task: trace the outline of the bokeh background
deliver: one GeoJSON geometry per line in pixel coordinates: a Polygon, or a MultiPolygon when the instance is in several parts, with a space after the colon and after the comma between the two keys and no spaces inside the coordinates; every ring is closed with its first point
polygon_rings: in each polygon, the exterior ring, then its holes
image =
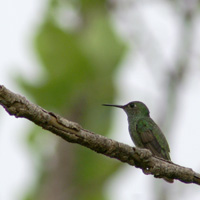
{"type": "MultiPolygon", "coordinates": [[[[127,144],[133,145],[128,133],[128,127],[125,113],[116,109],[102,107],[101,103],[111,103],[124,104],[134,100],[143,101],[150,109],[152,118],[157,122],[167,137],[171,150],[171,158],[176,163],[193,169],[198,172],[200,168],[200,129],[199,125],[200,97],[200,2],[196,0],[122,0],[48,0],[42,1],[8,0],[0,3],[0,22],[1,26],[0,43],[0,83],[13,91],[23,95],[33,102],[47,109],[79,123],[85,128],[127,144]]],[[[165,200],[172,199],[199,200],[200,196],[199,186],[191,184],[184,184],[177,181],[173,184],[169,184],[159,179],[144,175],[140,170],[115,160],[104,157],[76,144],[70,144],[31,123],[24,119],[17,119],[8,115],[1,107],[0,109],[0,199],[5,200],[119,200],[165,200]]]]}

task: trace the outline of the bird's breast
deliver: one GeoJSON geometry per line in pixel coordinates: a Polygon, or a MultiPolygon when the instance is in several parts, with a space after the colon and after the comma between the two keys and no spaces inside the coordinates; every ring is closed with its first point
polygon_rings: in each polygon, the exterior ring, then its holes
{"type": "Polygon", "coordinates": [[[137,147],[141,147],[142,148],[144,147],[136,129],[137,121],[139,120],[134,119],[136,120],[129,120],[129,133],[131,137],[132,140],[137,147]]]}

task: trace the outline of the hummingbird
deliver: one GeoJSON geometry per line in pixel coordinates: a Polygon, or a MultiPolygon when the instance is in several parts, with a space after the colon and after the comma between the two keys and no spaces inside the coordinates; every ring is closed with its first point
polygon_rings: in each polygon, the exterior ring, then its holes
{"type": "MultiPolygon", "coordinates": [[[[150,114],[149,110],[145,104],[139,101],[132,101],[125,105],[103,104],[103,106],[110,106],[119,108],[123,109],[126,113],[128,118],[129,130],[130,136],[136,146],[137,147],[149,149],[152,153],[154,155],[161,158],[166,160],[171,161],[170,155],[170,151],[168,143],[164,135],[161,130],[158,126],[153,120],[150,116],[150,114]]],[[[174,179],[172,179],[165,177],[163,178],[168,182],[172,183],[174,179]]]]}

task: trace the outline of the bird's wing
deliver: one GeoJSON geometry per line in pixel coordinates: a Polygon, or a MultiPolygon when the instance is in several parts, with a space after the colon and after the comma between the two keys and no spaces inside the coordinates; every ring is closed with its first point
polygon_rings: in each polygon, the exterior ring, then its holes
{"type": "Polygon", "coordinates": [[[159,128],[151,118],[143,118],[137,121],[136,130],[145,148],[149,149],[153,154],[159,157],[161,157],[165,159],[170,160],[169,151],[169,147],[165,137],[159,128]]]}

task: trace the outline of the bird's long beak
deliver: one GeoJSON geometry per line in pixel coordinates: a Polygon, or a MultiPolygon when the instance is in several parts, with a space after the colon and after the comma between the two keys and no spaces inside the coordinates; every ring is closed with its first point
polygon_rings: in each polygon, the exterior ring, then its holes
{"type": "Polygon", "coordinates": [[[119,105],[109,104],[101,104],[104,106],[109,106],[113,107],[122,108],[123,110],[124,106],[123,105],[119,105]]]}

